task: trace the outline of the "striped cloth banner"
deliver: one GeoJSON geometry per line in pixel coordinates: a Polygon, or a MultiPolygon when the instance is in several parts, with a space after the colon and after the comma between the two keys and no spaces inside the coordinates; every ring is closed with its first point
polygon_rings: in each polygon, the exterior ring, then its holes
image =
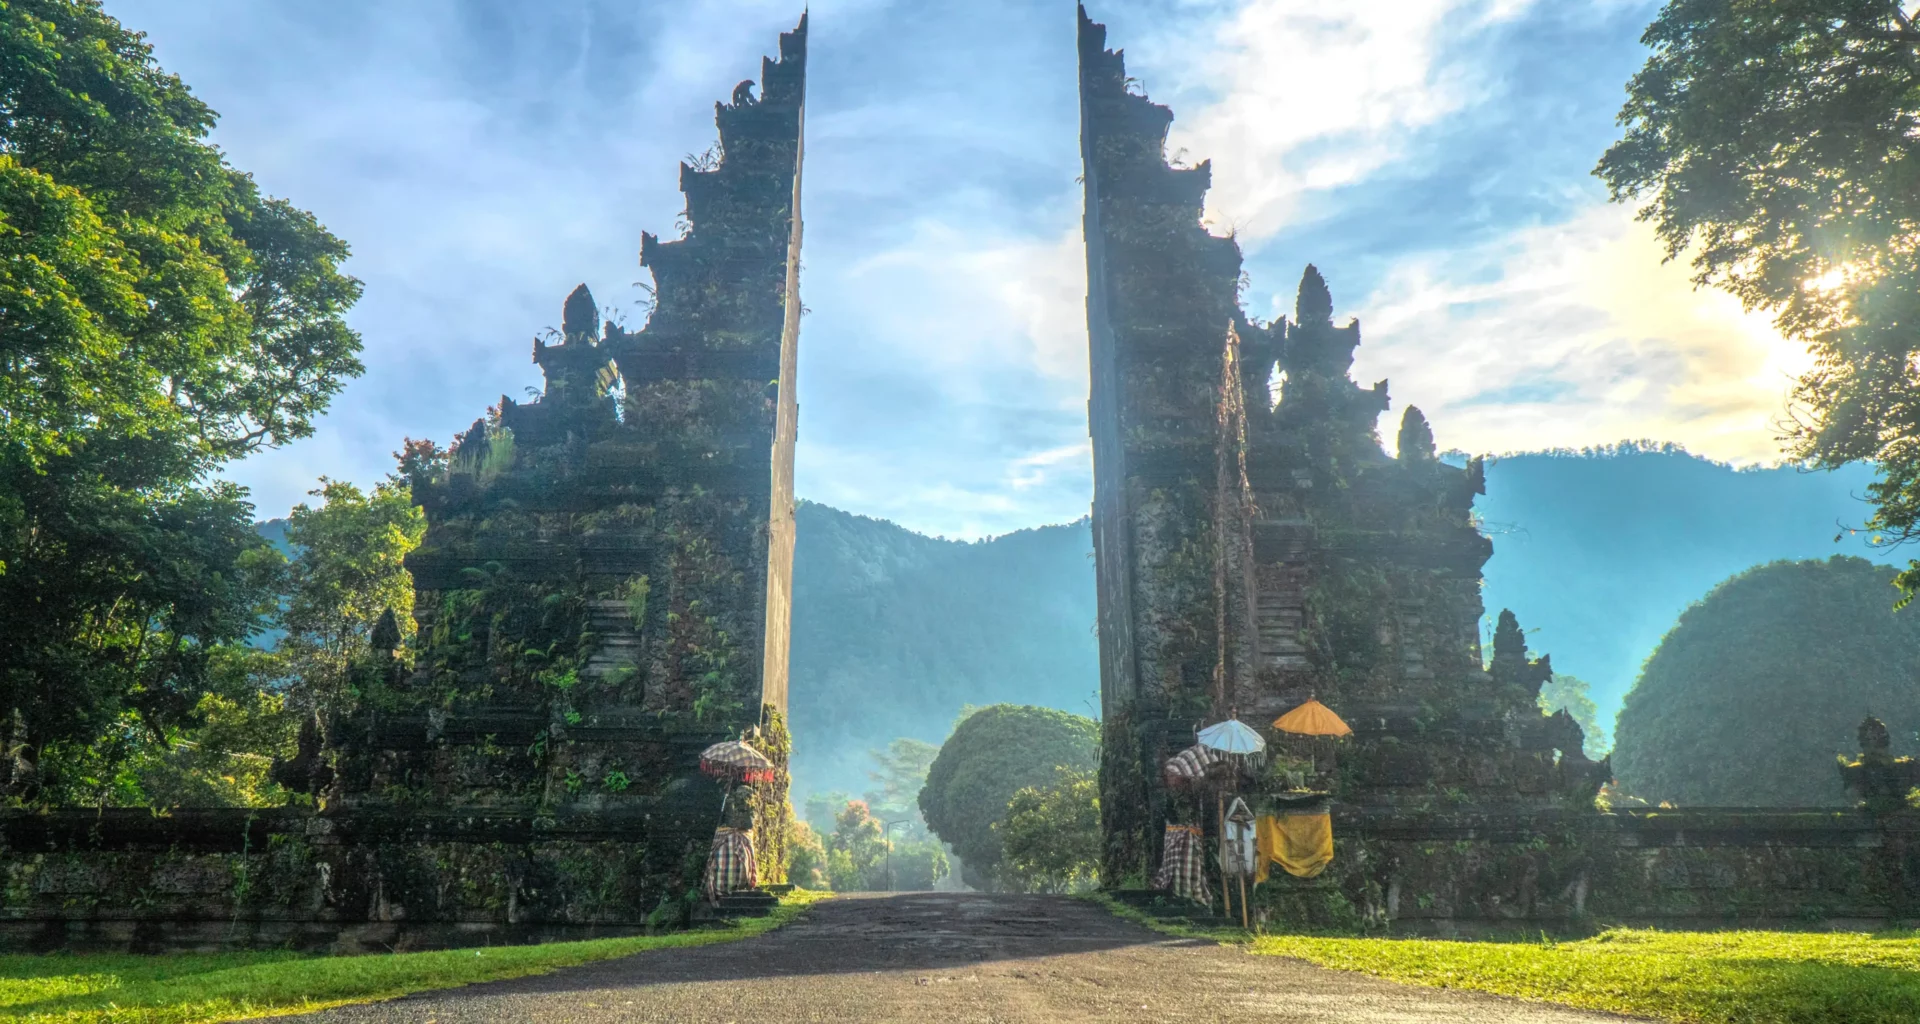
{"type": "Polygon", "coordinates": [[[717,903],[722,895],[735,891],[755,888],[757,884],[757,862],[751,835],[741,830],[729,827],[721,827],[716,831],[705,870],[703,889],[709,903],[717,903]]]}
{"type": "Polygon", "coordinates": [[[1198,826],[1170,824],[1166,826],[1164,838],[1162,864],[1154,879],[1153,886],[1159,889],[1170,889],[1175,895],[1195,900],[1211,908],[1210,890],[1206,882],[1204,865],[1205,855],[1202,831],[1198,826]]]}
{"type": "Polygon", "coordinates": [[[1195,745],[1180,752],[1167,761],[1164,767],[1164,775],[1170,784],[1195,782],[1205,778],[1207,766],[1220,760],[1221,754],[1203,746],[1195,745]]]}

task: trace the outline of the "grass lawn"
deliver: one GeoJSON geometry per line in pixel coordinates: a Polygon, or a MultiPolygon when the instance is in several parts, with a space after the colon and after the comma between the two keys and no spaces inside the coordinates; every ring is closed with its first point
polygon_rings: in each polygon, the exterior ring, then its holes
{"type": "Polygon", "coordinates": [[[1328,967],[1362,972],[1397,981],[1494,993],[1673,1021],[1754,1024],[1912,1024],[1920,1019],[1920,937],[1913,933],[1671,932],[1614,929],[1588,939],[1566,942],[1499,942],[1263,935],[1250,944],[1255,954],[1295,957],[1328,967]]]}
{"type": "Polygon", "coordinates": [[[0,1019],[45,1024],[185,1024],[304,1012],[347,1003],[373,1001],[425,990],[544,973],[558,968],[646,951],[713,944],[761,934],[786,922],[823,895],[795,891],[767,918],[740,919],[715,928],[662,935],[535,945],[356,956],[321,956],[280,952],[140,956],[120,954],[57,954],[42,956],[0,956],[0,1019]]]}
{"type": "Polygon", "coordinates": [[[1331,968],[1356,971],[1400,982],[1464,989],[1671,1021],[1736,1024],[1913,1024],[1920,1021],[1920,935],[1912,932],[1860,933],[1748,931],[1686,932],[1616,929],[1576,941],[1472,941],[1303,935],[1250,935],[1239,930],[1203,931],[1162,926],[1144,914],[1108,903],[1118,914],[1174,933],[1245,945],[1253,954],[1292,957],[1331,968]]]}

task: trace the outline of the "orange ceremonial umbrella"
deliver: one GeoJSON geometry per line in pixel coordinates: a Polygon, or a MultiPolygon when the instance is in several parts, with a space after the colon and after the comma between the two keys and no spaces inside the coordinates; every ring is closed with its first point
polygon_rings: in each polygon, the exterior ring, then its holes
{"type": "Polygon", "coordinates": [[[1334,712],[1316,699],[1311,698],[1301,705],[1281,716],[1272,723],[1274,728],[1285,732],[1302,735],[1325,736],[1346,736],[1352,733],[1351,728],[1334,712]]]}

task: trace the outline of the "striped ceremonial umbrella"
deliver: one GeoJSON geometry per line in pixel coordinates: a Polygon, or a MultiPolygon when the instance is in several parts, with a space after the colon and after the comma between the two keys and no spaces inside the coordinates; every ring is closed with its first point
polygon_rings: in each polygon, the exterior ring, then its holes
{"type": "Polygon", "coordinates": [[[1197,744],[1180,752],[1169,759],[1163,767],[1163,778],[1169,787],[1183,787],[1205,782],[1207,766],[1221,759],[1222,755],[1204,746],[1197,744]]]}
{"type": "Polygon", "coordinates": [[[774,765],[769,758],[743,741],[731,740],[714,744],[701,753],[700,766],[703,772],[716,777],[750,783],[771,782],[774,775],[774,765]]]}

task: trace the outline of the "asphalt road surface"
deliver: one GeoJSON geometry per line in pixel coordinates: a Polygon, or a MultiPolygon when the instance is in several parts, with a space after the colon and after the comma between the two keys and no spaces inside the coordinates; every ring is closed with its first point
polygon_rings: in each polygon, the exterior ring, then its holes
{"type": "Polygon", "coordinates": [[[1383,1022],[1387,1024],[1595,1024],[1622,1018],[1462,992],[1401,985],[1198,941],[1168,938],[1112,916],[1097,906],[1070,898],[990,894],[920,893],[843,896],[818,904],[797,921],[761,937],[705,947],[649,952],[535,977],[434,992],[383,1003],[344,1007],[300,1019],[333,1024],[406,1021],[415,1024],[505,1024],[509,1022],[667,1022],[697,1024],[925,1022],[929,1024],[1120,1021],[1165,1022],[1383,1022]]]}

